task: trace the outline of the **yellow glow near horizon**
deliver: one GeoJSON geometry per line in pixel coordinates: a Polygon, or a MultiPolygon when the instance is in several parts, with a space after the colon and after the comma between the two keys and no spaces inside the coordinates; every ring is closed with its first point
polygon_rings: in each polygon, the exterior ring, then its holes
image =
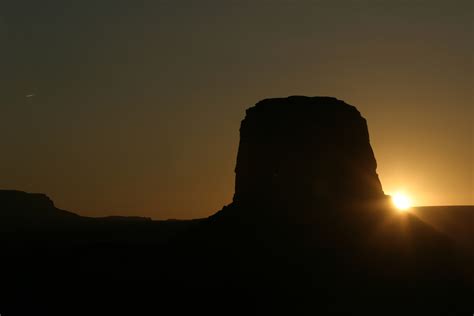
{"type": "Polygon", "coordinates": [[[405,211],[411,207],[411,201],[409,197],[402,193],[398,192],[392,195],[392,200],[396,208],[401,211],[405,211]]]}

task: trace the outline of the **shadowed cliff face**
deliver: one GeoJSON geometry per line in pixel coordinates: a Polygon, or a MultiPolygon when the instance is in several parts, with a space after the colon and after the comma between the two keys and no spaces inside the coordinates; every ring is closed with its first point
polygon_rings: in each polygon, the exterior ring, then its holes
{"type": "Polygon", "coordinates": [[[331,204],[352,203],[383,198],[384,194],[376,170],[376,161],[370,144],[366,121],[355,108],[335,98],[327,97],[313,97],[293,96],[286,98],[267,99],[259,102],[253,107],[247,110],[245,119],[241,123],[239,148],[237,160],[234,202],[294,205],[302,204],[327,203],[331,204]]]}

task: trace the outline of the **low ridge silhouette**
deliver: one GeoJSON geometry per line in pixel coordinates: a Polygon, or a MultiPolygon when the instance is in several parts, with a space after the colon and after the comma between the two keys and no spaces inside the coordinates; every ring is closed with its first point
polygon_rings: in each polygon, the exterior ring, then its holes
{"type": "Polygon", "coordinates": [[[265,99],[249,109],[240,129],[240,140],[236,168],[235,194],[232,203],[208,218],[191,221],[156,221],[127,218],[87,218],[57,209],[47,197],[12,191],[0,191],[1,218],[5,220],[1,243],[8,259],[1,275],[3,287],[0,303],[7,315],[40,314],[108,314],[125,311],[134,314],[179,314],[187,312],[226,315],[277,314],[300,315],[360,314],[395,315],[406,314],[453,315],[472,312],[472,282],[467,275],[469,263],[458,251],[449,237],[409,213],[396,213],[384,193],[376,171],[376,161],[370,144],[366,121],[354,107],[334,98],[293,96],[287,98],[265,99]],[[53,217],[63,220],[48,220],[48,225],[28,226],[22,222],[30,220],[46,223],[42,218],[53,217]]]}

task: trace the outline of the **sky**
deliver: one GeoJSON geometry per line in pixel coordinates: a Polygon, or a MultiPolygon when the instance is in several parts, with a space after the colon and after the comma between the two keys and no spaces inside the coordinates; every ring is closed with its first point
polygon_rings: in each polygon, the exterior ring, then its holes
{"type": "Polygon", "coordinates": [[[472,1],[402,1],[318,1],[302,0],[208,1],[34,0],[4,0],[0,5],[0,188],[47,193],[59,207],[87,216],[121,215],[144,216],[160,219],[206,217],[232,201],[239,126],[247,108],[264,98],[294,95],[333,96],[357,107],[368,122],[371,141],[378,163],[378,171],[385,193],[402,191],[409,195],[415,205],[456,205],[474,204],[474,92],[474,5],[472,1]]]}

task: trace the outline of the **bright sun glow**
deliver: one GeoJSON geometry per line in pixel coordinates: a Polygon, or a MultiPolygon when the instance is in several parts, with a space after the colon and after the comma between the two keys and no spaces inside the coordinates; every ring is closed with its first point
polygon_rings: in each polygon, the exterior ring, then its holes
{"type": "Polygon", "coordinates": [[[400,193],[396,193],[392,195],[392,200],[396,208],[400,210],[400,211],[404,211],[410,208],[411,207],[411,203],[410,199],[407,195],[400,193]]]}

